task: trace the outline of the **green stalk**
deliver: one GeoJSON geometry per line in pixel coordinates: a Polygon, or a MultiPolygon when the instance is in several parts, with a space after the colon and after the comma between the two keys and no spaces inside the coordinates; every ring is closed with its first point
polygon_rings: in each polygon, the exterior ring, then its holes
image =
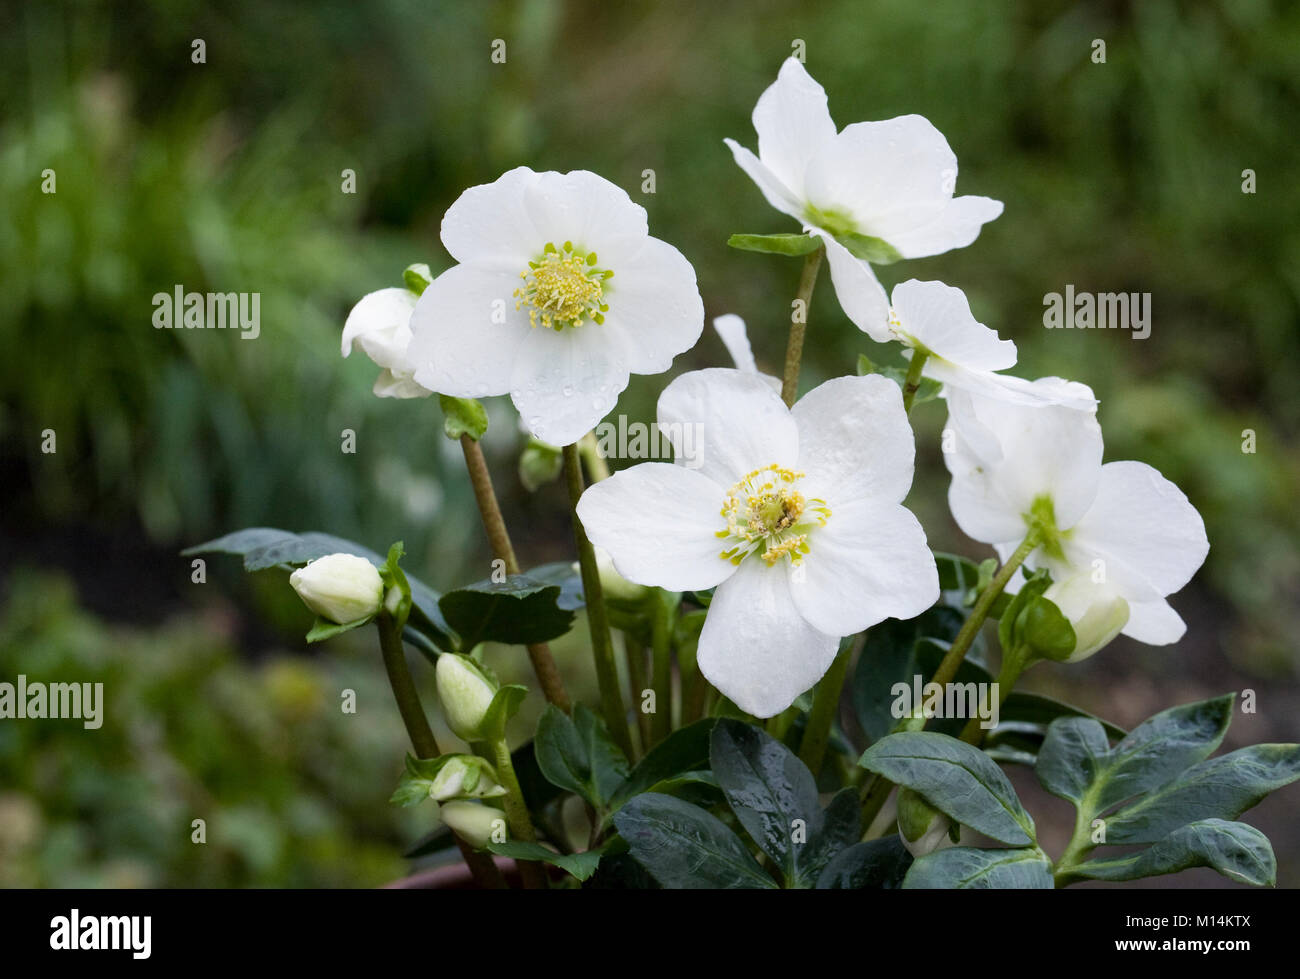
{"type": "MultiPolygon", "coordinates": [[[[525,842],[536,842],[536,836],[512,762],[508,744],[504,736],[490,743],[495,769],[500,783],[508,792],[502,799],[508,824],[513,838],[525,842]]],[[[534,889],[547,887],[546,877],[536,862],[519,860],[515,862],[519,870],[525,887],[534,889]]]]}
{"type": "Polygon", "coordinates": [[[618,684],[617,671],[595,553],[576,512],[577,505],[584,489],[580,458],[576,445],[570,444],[562,449],[566,479],[573,515],[573,528],[578,554],[594,661],[604,717],[611,736],[629,758],[633,753],[628,724],[618,684]]]}
{"type": "Polygon", "coordinates": [[[914,349],[913,354],[905,379],[903,389],[903,401],[905,412],[909,414],[912,408],[915,396],[920,387],[922,375],[922,369],[929,355],[928,351],[914,349]]]}
{"type": "Polygon", "coordinates": [[[797,398],[799,371],[811,300],[817,277],[824,254],[824,246],[819,246],[816,250],[808,254],[803,265],[796,299],[802,301],[802,320],[795,320],[792,315],[785,358],[782,388],[782,397],[787,406],[792,406],[797,398]]]}
{"type": "Polygon", "coordinates": [[[655,712],[651,718],[651,742],[646,745],[647,751],[670,733],[672,717],[672,657],[671,644],[674,610],[665,591],[656,587],[653,594],[652,627],[652,653],[653,687],[655,694],[655,712]]]}
{"type": "Polygon", "coordinates": [[[629,696],[637,721],[637,726],[643,753],[649,750],[651,743],[651,735],[650,716],[640,709],[643,691],[646,687],[648,674],[648,665],[645,646],[641,640],[629,632],[624,632],[624,642],[627,664],[629,696]]]}
{"type": "MultiPolygon", "coordinates": [[[[399,629],[389,612],[382,609],[375,620],[379,635],[382,656],[390,684],[409,739],[418,758],[435,759],[443,753],[428,722],[406,660],[399,629]]],[[[478,852],[458,836],[453,835],[477,886],[489,889],[501,889],[507,886],[492,857],[478,852]]]]}
{"type": "Polygon", "coordinates": [[[828,742],[831,728],[839,707],[842,691],[854,649],[859,647],[866,637],[865,633],[851,641],[842,641],[838,652],[827,672],[818,684],[800,748],[799,757],[815,777],[820,772],[828,742]]]}

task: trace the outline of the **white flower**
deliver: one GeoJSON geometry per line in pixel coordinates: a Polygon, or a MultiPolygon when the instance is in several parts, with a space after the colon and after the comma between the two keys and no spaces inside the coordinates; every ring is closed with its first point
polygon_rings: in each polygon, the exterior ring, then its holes
{"type": "Polygon", "coordinates": [[[781,712],[821,677],[835,657],[838,640],[890,617],[911,618],[938,600],[937,570],[920,524],[901,504],[913,479],[914,444],[896,383],[879,376],[837,378],[820,385],[789,409],[761,376],[717,367],[686,374],[671,383],[658,402],[658,422],[670,433],[698,423],[704,437],[696,468],[686,468],[677,444],[678,464],[647,463],[628,468],[590,487],[578,502],[578,515],[592,541],[608,550],[619,572],[633,582],[678,591],[716,588],[699,642],[698,664],[705,677],[745,711],[763,718],[781,712]]]}
{"type": "Polygon", "coordinates": [[[574,443],[613,408],[631,373],[652,374],[668,370],[674,356],[692,346],[702,333],[703,309],[692,267],[677,249],[649,235],[645,210],[614,184],[588,171],[538,173],[520,166],[490,184],[467,189],[447,211],[442,224],[442,241],[457,263],[427,287],[417,303],[411,325],[414,335],[410,353],[418,383],[446,395],[478,398],[509,393],[530,433],[557,446],[574,443]]]}
{"type": "Polygon", "coordinates": [[[336,553],[315,559],[291,574],[289,582],[307,607],[322,618],[337,624],[346,624],[373,616],[378,612],[383,596],[383,581],[377,568],[368,560],[360,556],[344,553],[336,553]]]}
{"type": "Polygon", "coordinates": [[[482,849],[495,839],[504,841],[506,834],[506,824],[503,812],[499,809],[476,802],[456,800],[443,803],[439,813],[441,820],[459,836],[476,848],[482,849]]]}
{"type": "MultiPolygon", "coordinates": [[[[1183,588],[1206,558],[1209,547],[1202,518],[1179,489],[1149,465],[1131,461],[1102,464],[1102,435],[1093,413],[1057,406],[1030,407],[955,391],[948,396],[950,426],[956,436],[944,459],[953,476],[948,499],[955,521],[969,537],[993,545],[1004,561],[1021,542],[1035,521],[1046,528],[1047,538],[1025,561],[1027,569],[1048,568],[1055,582],[1065,583],[1079,574],[1087,574],[1095,584],[1104,584],[1127,603],[1129,614],[1121,633],[1149,645],[1165,645],[1179,640],[1186,626],[1164,597],[1183,588]]],[[[1075,384],[1046,377],[1032,383],[1058,395],[1075,384]]],[[[1014,576],[1008,590],[1017,590],[1020,578],[1014,576]]]]}
{"type": "Polygon", "coordinates": [[[355,341],[370,359],[383,369],[373,388],[373,393],[380,397],[408,398],[427,397],[432,392],[413,381],[414,365],[407,357],[412,336],[410,321],[418,299],[414,293],[404,288],[385,288],[364,296],[349,313],[342,336],[342,356],[348,357],[355,341]]]}
{"type": "Polygon", "coordinates": [[[758,156],[729,139],[725,141],[735,158],[772,206],[796,219],[824,241],[836,292],[845,313],[862,329],[870,333],[883,329],[888,317],[888,301],[869,264],[854,255],[838,238],[853,242],[853,236],[880,239],[905,259],[932,256],[973,243],[983,224],[999,216],[1004,206],[999,201],[977,196],[954,197],[958,161],[941,133],[925,118],[912,114],[884,121],[854,123],[837,132],[828,110],[826,93],[795,57],[784,62],[777,79],[760,97],[751,117],[758,136],[758,156]]]}
{"type": "Polygon", "coordinates": [[[1096,400],[1080,386],[1076,388],[1037,386],[1021,378],[995,373],[1015,365],[1018,355],[1014,341],[1000,339],[997,333],[974,318],[964,292],[941,282],[910,279],[894,287],[888,324],[884,332],[870,334],[880,343],[896,338],[908,349],[908,358],[921,351],[927,355],[920,373],[945,385],[946,389],[956,388],[1027,405],[1062,403],[1081,410],[1095,410],[1096,400]]]}
{"type": "Polygon", "coordinates": [[[779,393],[782,386],[781,378],[761,373],[758,369],[747,333],[747,328],[744,320],[736,314],[724,314],[713,319],[713,327],[726,348],[736,368],[741,371],[761,376],[779,393]]]}

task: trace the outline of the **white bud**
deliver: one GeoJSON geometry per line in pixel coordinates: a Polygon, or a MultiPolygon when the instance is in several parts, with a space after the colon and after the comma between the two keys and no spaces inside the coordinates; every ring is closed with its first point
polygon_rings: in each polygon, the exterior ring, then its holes
{"type": "Polygon", "coordinates": [[[915,859],[953,844],[949,834],[952,823],[949,818],[929,805],[925,800],[910,789],[899,789],[897,806],[900,841],[915,859]]]}
{"type": "Polygon", "coordinates": [[[439,802],[460,798],[485,798],[505,795],[507,790],[497,782],[489,772],[486,761],[472,756],[455,756],[443,766],[433,780],[430,790],[430,797],[439,802]]]}
{"type": "Polygon", "coordinates": [[[322,618],[337,624],[345,624],[372,616],[379,610],[383,594],[383,581],[377,568],[367,559],[352,554],[336,553],[319,558],[292,573],[289,582],[306,606],[322,618]]]}
{"type": "Polygon", "coordinates": [[[1082,573],[1059,582],[1054,582],[1044,593],[1044,598],[1054,603],[1070,622],[1076,633],[1076,646],[1066,662],[1079,661],[1097,652],[1115,638],[1127,623],[1130,613],[1129,604],[1109,584],[1095,582],[1091,574],[1082,573]]]}
{"type": "Polygon", "coordinates": [[[438,657],[435,673],[438,694],[443,706],[447,722],[456,735],[466,741],[483,740],[482,723],[496,692],[496,688],[467,657],[445,652],[438,657]]]}
{"type": "Polygon", "coordinates": [[[504,824],[504,815],[501,810],[475,802],[465,801],[452,801],[441,804],[440,815],[443,822],[467,842],[476,848],[482,848],[490,842],[504,824]]]}

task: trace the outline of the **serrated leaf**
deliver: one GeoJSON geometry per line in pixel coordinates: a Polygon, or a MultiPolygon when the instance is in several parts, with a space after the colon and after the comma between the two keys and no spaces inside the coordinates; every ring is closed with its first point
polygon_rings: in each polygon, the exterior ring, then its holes
{"type": "Polygon", "coordinates": [[[1035,848],[997,849],[983,849],[968,847],[952,847],[933,852],[915,860],[906,874],[903,885],[905,889],[1050,889],[1055,886],[1050,862],[1042,852],[1035,848]]]}
{"type": "Polygon", "coordinates": [[[892,734],[868,748],[858,764],[918,793],[931,805],[953,819],[1001,842],[1017,845],[1034,843],[1034,823],[1019,801],[1010,783],[999,767],[980,750],[949,736],[927,731],[892,734]]]}
{"type": "Polygon", "coordinates": [[[673,797],[646,792],[636,796],[615,815],[614,822],[634,858],[665,888],[718,889],[773,889],[777,885],[757,864],[739,838],[718,819],[705,811],[673,797]]]}
{"type": "Polygon", "coordinates": [[[779,255],[797,256],[809,254],[821,247],[821,241],[813,236],[804,234],[783,233],[767,235],[743,234],[732,234],[726,243],[731,247],[743,250],[779,255]]]}
{"type": "Polygon", "coordinates": [[[1247,824],[1213,818],[1194,822],[1180,827],[1148,849],[1125,857],[1090,861],[1073,868],[1072,877],[1117,881],[1123,881],[1173,873],[1194,867],[1208,867],[1229,878],[1248,884],[1272,886],[1276,879],[1276,861],[1270,842],[1262,832],[1247,824]]]}
{"type": "Polygon", "coordinates": [[[467,651],[484,641],[523,645],[548,641],[568,632],[574,620],[574,612],[559,605],[562,589],[561,585],[542,582],[523,574],[508,576],[501,583],[488,579],[446,592],[439,601],[438,606],[444,619],[459,635],[462,649],[467,651]]]}
{"type": "Polygon", "coordinates": [[[825,867],[819,877],[816,885],[817,889],[897,889],[901,887],[906,874],[914,859],[895,833],[888,837],[857,843],[839,852],[825,867]]]}
{"type": "Polygon", "coordinates": [[[603,855],[602,850],[598,849],[572,854],[561,854],[535,842],[511,841],[509,842],[488,842],[486,849],[493,853],[518,860],[531,861],[542,861],[559,867],[580,881],[585,881],[595,873],[603,855]]]}

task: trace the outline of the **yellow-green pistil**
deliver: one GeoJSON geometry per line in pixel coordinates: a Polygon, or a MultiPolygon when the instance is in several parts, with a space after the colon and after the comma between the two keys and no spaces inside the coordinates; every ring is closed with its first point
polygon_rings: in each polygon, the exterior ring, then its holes
{"type": "Polygon", "coordinates": [[[719,557],[738,565],[749,555],[757,553],[769,567],[788,557],[792,565],[798,566],[809,551],[809,533],[817,527],[824,526],[832,512],[823,499],[807,499],[796,487],[805,474],[774,464],[751,471],[728,491],[721,512],[728,526],[715,535],[728,544],[719,557]]]}
{"type": "Polygon", "coordinates": [[[606,282],[614,275],[613,271],[598,269],[596,253],[576,249],[571,241],[565,241],[561,249],[548,242],[538,260],[528,262],[528,268],[519,274],[524,284],[513,292],[517,310],[527,306],[531,326],[561,331],[582,326],[588,319],[601,324],[610,307],[605,300],[606,282]]]}

